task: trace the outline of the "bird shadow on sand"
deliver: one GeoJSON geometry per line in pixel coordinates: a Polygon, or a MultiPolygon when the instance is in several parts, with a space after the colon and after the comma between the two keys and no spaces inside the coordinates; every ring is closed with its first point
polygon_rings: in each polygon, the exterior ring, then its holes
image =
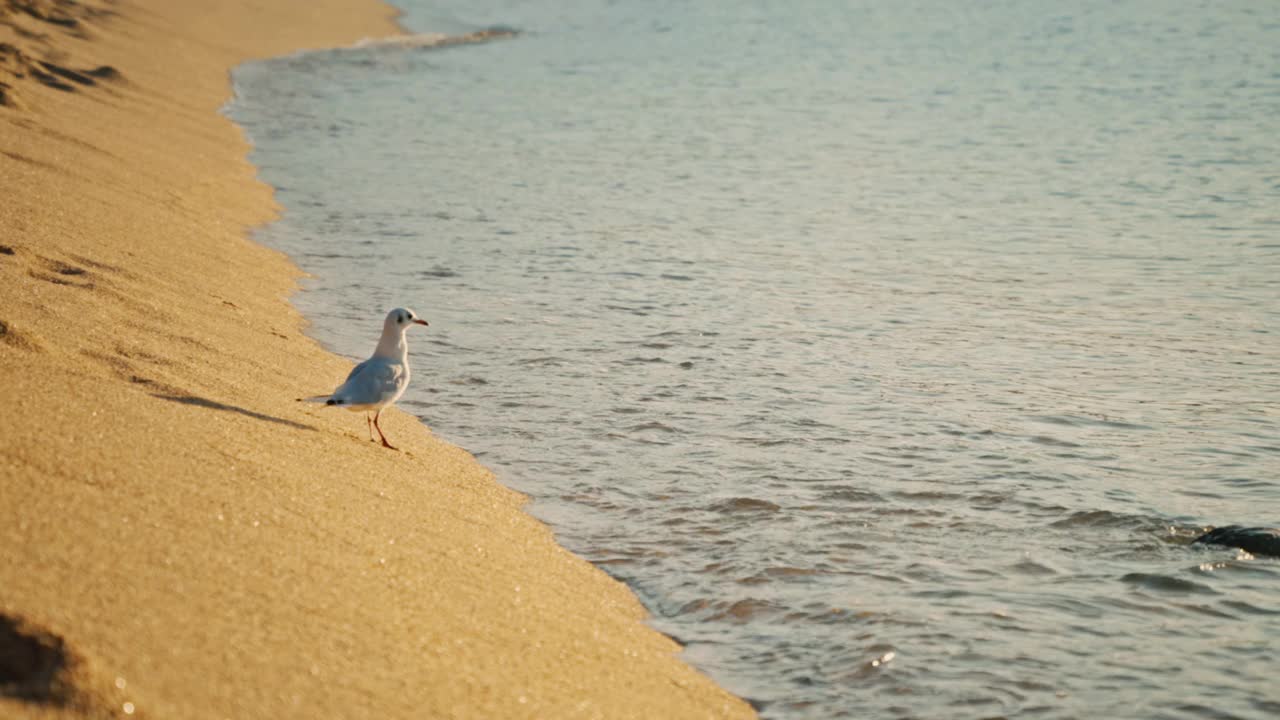
{"type": "Polygon", "coordinates": [[[163,394],[154,394],[153,397],[183,404],[212,409],[238,413],[255,419],[285,425],[293,428],[314,431],[318,429],[313,426],[249,410],[239,407],[196,396],[169,395],[163,394]]]}

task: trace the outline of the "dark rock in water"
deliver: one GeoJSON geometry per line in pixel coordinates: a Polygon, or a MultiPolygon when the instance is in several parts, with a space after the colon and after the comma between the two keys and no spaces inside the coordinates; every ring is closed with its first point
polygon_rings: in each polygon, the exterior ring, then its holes
{"type": "Polygon", "coordinates": [[[1280,529],[1231,525],[1214,529],[1195,539],[1192,543],[1214,544],[1240,548],[1254,555],[1280,557],[1280,529]]]}

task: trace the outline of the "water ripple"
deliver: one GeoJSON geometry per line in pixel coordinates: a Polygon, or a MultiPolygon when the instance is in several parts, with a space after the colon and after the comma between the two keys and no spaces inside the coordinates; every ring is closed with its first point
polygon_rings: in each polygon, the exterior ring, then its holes
{"type": "Polygon", "coordinates": [[[773,717],[1272,717],[1279,712],[1268,671],[1280,664],[1280,561],[1190,543],[1207,525],[1275,525],[1280,449],[1280,254],[1277,250],[1280,138],[1280,29],[1251,4],[1100,3],[1045,12],[1029,3],[758,3],[604,3],[584,14],[562,4],[404,0],[407,23],[464,37],[481,30],[455,18],[487,18],[527,30],[514,40],[433,51],[434,36],[251,64],[237,70],[234,115],[255,142],[254,160],[287,212],[258,236],[290,253],[310,275],[297,301],[322,343],[351,358],[366,356],[385,308],[411,304],[433,323],[411,346],[415,379],[401,404],[477,455],[522,492],[568,547],[630,584],[690,660],[773,717]]]}

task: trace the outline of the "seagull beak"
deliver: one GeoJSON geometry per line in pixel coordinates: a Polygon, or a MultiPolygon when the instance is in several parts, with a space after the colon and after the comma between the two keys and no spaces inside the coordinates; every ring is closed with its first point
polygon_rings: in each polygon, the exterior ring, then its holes
{"type": "Polygon", "coordinates": [[[424,326],[428,326],[429,324],[427,321],[419,319],[414,319],[412,322],[415,324],[419,324],[424,326]]]}

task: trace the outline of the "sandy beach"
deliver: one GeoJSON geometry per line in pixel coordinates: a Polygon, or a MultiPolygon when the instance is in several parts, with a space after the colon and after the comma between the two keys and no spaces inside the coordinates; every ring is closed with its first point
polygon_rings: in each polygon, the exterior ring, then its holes
{"type": "MultiPolygon", "coordinates": [[[[284,255],[253,244],[246,233],[278,212],[269,188],[256,180],[243,134],[217,111],[229,96],[228,69],[245,60],[398,33],[391,8],[371,0],[183,1],[173,0],[4,0],[0,8],[0,571],[0,717],[286,718],[749,717],[752,709],[679,660],[677,644],[644,624],[645,611],[626,587],[558,546],[547,528],[520,510],[526,498],[503,487],[465,451],[436,439],[416,418],[398,411],[383,413],[382,425],[401,452],[368,441],[363,417],[295,401],[331,389],[351,366],[303,335],[304,321],[288,303],[300,273],[284,255]]],[[[371,339],[382,318],[369,318],[371,339]]],[[[414,382],[431,383],[427,369],[414,382]]]]}

